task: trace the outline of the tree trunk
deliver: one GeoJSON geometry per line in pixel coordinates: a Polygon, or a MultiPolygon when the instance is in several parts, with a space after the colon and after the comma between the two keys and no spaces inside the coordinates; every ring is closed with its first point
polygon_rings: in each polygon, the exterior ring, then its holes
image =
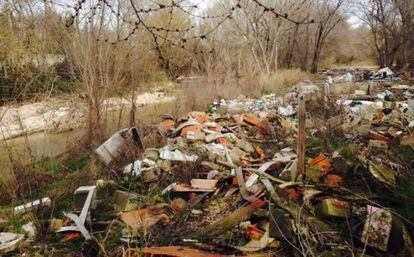
{"type": "Polygon", "coordinates": [[[324,27],[321,23],[318,29],[317,35],[316,38],[314,50],[312,62],[311,72],[313,73],[317,73],[319,68],[320,55],[321,51],[322,43],[322,39],[324,28],[324,27]]]}
{"type": "Polygon", "coordinates": [[[308,63],[309,45],[309,25],[307,25],[306,28],[305,48],[305,51],[302,58],[301,63],[301,70],[306,71],[307,71],[308,67],[308,63]]]}
{"type": "Polygon", "coordinates": [[[319,70],[320,53],[320,51],[319,46],[318,48],[314,50],[313,58],[312,60],[311,73],[315,73],[314,74],[318,72],[319,70]]]}
{"type": "Polygon", "coordinates": [[[299,24],[296,24],[293,34],[293,37],[289,45],[289,49],[287,57],[287,68],[290,69],[293,67],[293,54],[296,42],[297,42],[298,33],[299,29],[299,24]]]}
{"type": "Polygon", "coordinates": [[[92,147],[103,134],[102,132],[101,119],[101,114],[100,107],[94,100],[90,99],[89,98],[88,105],[88,118],[87,116],[88,122],[88,128],[87,126],[88,132],[88,137],[87,142],[88,146],[92,147]]]}

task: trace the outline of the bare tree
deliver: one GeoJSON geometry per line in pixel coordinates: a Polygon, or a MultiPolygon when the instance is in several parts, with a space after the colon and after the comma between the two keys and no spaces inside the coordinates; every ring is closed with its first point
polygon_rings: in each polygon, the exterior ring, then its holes
{"type": "Polygon", "coordinates": [[[414,0],[369,0],[363,5],[361,5],[364,15],[362,19],[370,27],[373,39],[373,44],[376,54],[378,64],[382,67],[396,65],[396,68],[402,68],[407,65],[413,66],[413,53],[412,46],[414,42],[413,36],[414,36],[414,0]]]}
{"type": "Polygon", "coordinates": [[[318,72],[319,65],[321,53],[325,42],[327,38],[333,30],[343,19],[339,14],[340,7],[344,4],[344,0],[337,0],[333,1],[329,0],[323,0],[320,4],[318,9],[320,14],[318,16],[320,20],[316,25],[317,26],[315,34],[312,63],[311,68],[311,72],[314,73],[318,72]]]}
{"type": "Polygon", "coordinates": [[[400,32],[402,44],[401,51],[397,56],[396,62],[397,68],[402,68],[407,65],[409,68],[414,69],[414,48],[413,50],[414,42],[414,0],[393,0],[393,2],[401,20],[401,27],[400,32]]]}

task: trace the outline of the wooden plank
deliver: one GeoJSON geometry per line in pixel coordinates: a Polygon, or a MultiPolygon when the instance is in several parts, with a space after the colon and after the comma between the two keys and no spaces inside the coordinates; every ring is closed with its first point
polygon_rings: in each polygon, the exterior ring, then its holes
{"type": "Polygon", "coordinates": [[[305,170],[305,141],[306,115],[305,102],[304,95],[300,92],[298,99],[298,120],[299,118],[298,127],[298,143],[297,147],[298,158],[297,171],[297,175],[303,174],[305,170]]]}

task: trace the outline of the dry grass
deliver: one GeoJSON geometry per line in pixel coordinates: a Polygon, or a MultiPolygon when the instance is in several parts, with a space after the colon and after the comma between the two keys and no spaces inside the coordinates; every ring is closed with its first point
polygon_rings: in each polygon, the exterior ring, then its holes
{"type": "Polygon", "coordinates": [[[253,73],[240,76],[236,76],[230,73],[209,72],[205,77],[197,77],[182,81],[181,86],[182,91],[177,97],[174,109],[174,114],[182,114],[192,110],[205,111],[213,100],[228,99],[234,99],[241,95],[257,98],[265,94],[274,93],[278,95],[283,95],[288,92],[289,88],[303,81],[313,79],[315,75],[296,69],[292,70],[280,70],[275,73],[267,74],[261,74],[253,73]]]}
{"type": "Polygon", "coordinates": [[[286,93],[290,87],[295,85],[305,80],[310,80],[313,78],[312,74],[296,69],[286,70],[288,69],[283,69],[273,73],[259,75],[259,84],[262,90],[262,93],[268,94],[269,93],[274,93],[278,95],[282,95],[286,93]]]}
{"type": "Polygon", "coordinates": [[[354,69],[358,68],[359,69],[378,70],[379,68],[379,66],[372,61],[374,60],[366,59],[368,60],[363,60],[350,63],[341,64],[337,64],[323,65],[330,68],[345,68],[354,69]]]}

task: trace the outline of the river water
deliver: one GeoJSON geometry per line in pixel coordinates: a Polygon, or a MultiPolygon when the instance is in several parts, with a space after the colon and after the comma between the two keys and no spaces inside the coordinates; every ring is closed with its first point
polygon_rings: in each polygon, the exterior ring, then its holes
{"type": "MultiPolygon", "coordinates": [[[[79,128],[71,131],[55,134],[44,132],[34,133],[29,135],[1,141],[0,144],[0,173],[8,169],[11,163],[9,158],[24,160],[28,162],[38,160],[44,157],[48,157],[53,158],[67,151],[69,146],[75,144],[86,132],[86,128],[79,128]]],[[[136,118],[136,124],[150,124],[159,121],[159,115],[164,114],[172,114],[181,115],[174,110],[176,106],[175,101],[162,101],[158,103],[146,105],[142,107],[137,107],[136,118]]],[[[119,130],[128,126],[129,120],[129,110],[107,111],[106,128],[105,134],[108,136],[119,130]]]]}

